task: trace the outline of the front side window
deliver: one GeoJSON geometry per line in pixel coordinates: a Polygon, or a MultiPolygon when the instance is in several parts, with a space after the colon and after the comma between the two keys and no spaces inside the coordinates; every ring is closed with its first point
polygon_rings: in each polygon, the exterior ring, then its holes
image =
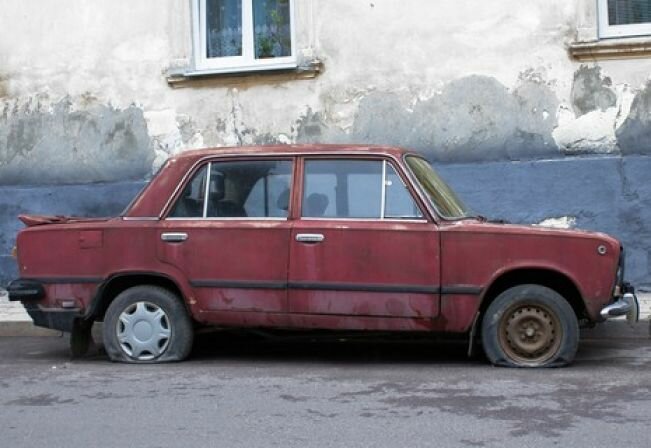
{"type": "Polygon", "coordinates": [[[619,37],[651,35],[651,0],[598,0],[599,32],[599,37],[619,37]]]}
{"type": "Polygon", "coordinates": [[[385,161],[375,160],[307,160],[305,164],[304,189],[302,204],[302,216],[309,218],[379,219],[421,219],[423,216],[404,184],[391,165],[385,161]]]}
{"type": "Polygon", "coordinates": [[[197,172],[178,198],[169,216],[173,218],[287,218],[289,210],[292,163],[288,159],[279,161],[250,161],[216,162],[207,163],[197,172]]]}
{"type": "Polygon", "coordinates": [[[229,72],[262,69],[295,67],[293,8],[293,0],[194,0],[194,35],[195,67],[198,71],[229,72]]]}

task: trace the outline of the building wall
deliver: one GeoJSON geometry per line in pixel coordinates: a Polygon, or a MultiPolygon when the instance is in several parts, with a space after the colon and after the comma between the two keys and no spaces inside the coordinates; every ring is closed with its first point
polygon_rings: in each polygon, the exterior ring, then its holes
{"type": "Polygon", "coordinates": [[[651,283],[648,173],[651,129],[651,84],[647,84],[651,59],[629,59],[579,63],[568,57],[567,45],[595,34],[594,2],[587,0],[547,0],[483,2],[468,0],[296,0],[298,62],[321,61],[324,70],[312,80],[293,75],[265,74],[242,77],[216,77],[170,84],[167,77],[191,62],[191,17],[189,0],[152,0],[99,2],[88,0],[61,0],[56,2],[0,0],[0,283],[16,273],[9,255],[19,223],[14,218],[19,213],[116,214],[166,157],[185,148],[269,143],[340,142],[393,144],[416,149],[429,157],[475,210],[520,222],[540,222],[550,218],[566,224],[609,232],[625,240],[631,277],[638,283],[651,283]]]}

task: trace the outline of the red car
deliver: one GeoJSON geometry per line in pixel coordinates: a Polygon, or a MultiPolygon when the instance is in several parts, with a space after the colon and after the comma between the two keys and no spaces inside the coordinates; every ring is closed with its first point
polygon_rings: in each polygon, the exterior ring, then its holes
{"type": "Polygon", "coordinates": [[[501,366],[561,366],[574,360],[580,328],[624,313],[636,320],[638,307],[633,288],[623,281],[623,250],[619,241],[605,234],[493,223],[471,213],[426,161],[416,153],[389,147],[313,145],[225,148],[191,151],[171,158],[120,217],[109,219],[20,216],[26,227],[18,235],[16,248],[21,278],[9,284],[10,300],[21,300],[36,325],[71,332],[73,353],[83,353],[90,338],[90,325],[102,320],[104,345],[111,360],[140,363],[184,360],[191,351],[195,326],[420,332],[466,334],[470,345],[479,340],[490,362],[501,366]]]}

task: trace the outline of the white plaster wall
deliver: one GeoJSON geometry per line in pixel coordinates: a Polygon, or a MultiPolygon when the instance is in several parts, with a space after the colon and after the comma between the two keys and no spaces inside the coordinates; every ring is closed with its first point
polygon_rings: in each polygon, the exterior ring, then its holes
{"type": "Polygon", "coordinates": [[[331,81],[389,89],[420,84],[434,86],[468,74],[481,74],[495,77],[506,85],[513,85],[522,69],[544,67],[551,75],[563,73],[570,65],[562,44],[571,29],[571,23],[574,12],[571,1],[536,1],[524,2],[513,0],[489,2],[442,0],[434,2],[426,0],[400,0],[358,1],[335,0],[319,2],[318,44],[323,54],[347,68],[334,74],[331,81]]]}
{"type": "Polygon", "coordinates": [[[317,57],[324,62],[325,72],[313,80],[249,81],[216,81],[173,89],[166,82],[165,71],[171,66],[181,65],[190,61],[190,0],[115,0],[107,3],[88,0],[60,0],[51,3],[40,0],[0,0],[0,102],[14,106],[37,101],[42,108],[69,96],[75,109],[98,103],[124,109],[133,104],[143,110],[159,165],[167,154],[191,146],[224,145],[255,143],[265,134],[287,143],[297,138],[297,122],[308,110],[319,113],[327,125],[344,136],[351,131],[360,101],[373,92],[397,92],[406,108],[436,96],[452,81],[474,74],[493,78],[510,90],[517,89],[525,76],[547,85],[558,98],[559,109],[545,112],[559,119],[553,136],[561,146],[586,139],[586,145],[603,144],[606,151],[615,151],[614,130],[626,115],[634,94],[647,81],[651,68],[650,60],[601,61],[602,74],[611,78],[618,103],[611,109],[577,117],[570,106],[573,76],[579,65],[569,59],[566,49],[586,20],[585,1],[547,0],[484,2],[469,0],[297,0],[298,47],[301,57],[317,57]]]}

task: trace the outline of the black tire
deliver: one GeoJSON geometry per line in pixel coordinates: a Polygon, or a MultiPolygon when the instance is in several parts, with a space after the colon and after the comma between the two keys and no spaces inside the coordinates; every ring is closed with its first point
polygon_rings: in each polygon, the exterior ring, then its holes
{"type": "Polygon", "coordinates": [[[489,306],[483,316],[481,331],[482,343],[486,355],[492,364],[500,366],[517,367],[558,367],[570,364],[574,359],[578,347],[579,337],[578,320],[573,309],[563,296],[551,289],[540,285],[527,284],[513,287],[501,293],[489,306]]]}
{"type": "Polygon", "coordinates": [[[184,305],[179,297],[167,289],[150,285],[131,287],[119,294],[110,305],[104,317],[103,338],[105,349],[111,361],[133,363],[156,363],[182,361],[190,354],[194,337],[193,324],[184,305]],[[124,319],[130,324],[125,324],[124,319]]]}

